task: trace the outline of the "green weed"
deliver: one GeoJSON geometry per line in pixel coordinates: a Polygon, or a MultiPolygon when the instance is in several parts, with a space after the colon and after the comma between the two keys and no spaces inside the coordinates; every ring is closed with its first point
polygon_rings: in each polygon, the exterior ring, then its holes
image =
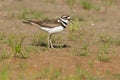
{"type": "Polygon", "coordinates": [[[8,45],[12,50],[11,54],[10,52],[11,57],[15,57],[16,59],[16,57],[21,58],[27,58],[28,57],[28,53],[24,51],[22,51],[22,44],[24,40],[25,36],[15,35],[10,34],[10,35],[7,39],[6,41],[8,45]]]}
{"type": "Polygon", "coordinates": [[[114,38],[108,35],[102,35],[99,37],[99,41],[97,42],[101,42],[99,44],[98,56],[98,60],[106,62],[109,62],[111,58],[110,55],[110,53],[114,53],[110,51],[111,44],[112,46],[115,42],[114,43],[114,38]]]}
{"type": "Polygon", "coordinates": [[[69,29],[71,31],[79,31],[80,29],[80,24],[79,26],[80,22],[79,24],[79,18],[75,18],[77,19],[74,19],[74,23],[70,24],[69,29]]]}
{"type": "Polygon", "coordinates": [[[109,45],[106,45],[102,44],[102,45],[99,49],[98,55],[98,59],[99,61],[108,62],[110,61],[109,50],[109,45]]]}
{"type": "MultiPolygon", "coordinates": [[[[24,57],[25,55],[27,59],[28,58],[30,53],[34,53],[34,54],[38,55],[40,52],[45,51],[48,49],[40,46],[42,43],[40,44],[34,44],[36,45],[32,44],[30,47],[30,45],[26,47],[25,48],[24,53],[24,57]]],[[[44,43],[43,44],[44,46],[44,43]]]]}
{"type": "Polygon", "coordinates": [[[81,50],[81,54],[79,55],[84,56],[88,56],[89,54],[88,48],[88,44],[84,43],[86,44],[82,44],[81,50]]]}
{"type": "Polygon", "coordinates": [[[13,54],[14,57],[25,58],[25,54],[22,53],[22,44],[25,37],[23,37],[19,40],[21,41],[18,40],[17,42],[17,40],[13,43],[16,43],[12,46],[13,54]]]}
{"type": "Polygon", "coordinates": [[[63,40],[64,42],[63,38],[65,38],[60,34],[55,34],[57,35],[53,35],[51,40],[52,40],[53,45],[54,43],[57,44],[63,44],[63,40]]]}
{"type": "Polygon", "coordinates": [[[3,50],[0,55],[0,60],[7,59],[11,57],[11,56],[10,52],[7,52],[6,49],[3,49],[3,50]]]}
{"type": "Polygon", "coordinates": [[[44,34],[34,34],[37,36],[34,36],[31,40],[34,45],[41,46],[47,46],[47,33],[42,33],[44,34]]]}
{"type": "Polygon", "coordinates": [[[99,11],[100,9],[100,7],[94,3],[92,2],[94,1],[84,0],[79,0],[79,2],[82,6],[84,9],[88,10],[92,10],[99,11]]]}
{"type": "Polygon", "coordinates": [[[8,37],[6,42],[8,45],[9,46],[13,46],[14,45],[14,41],[15,37],[16,36],[12,35],[8,37]]]}
{"type": "Polygon", "coordinates": [[[0,33],[0,42],[2,42],[3,41],[5,37],[4,33],[0,33]]]}
{"type": "Polygon", "coordinates": [[[0,70],[0,80],[10,80],[9,75],[9,71],[8,73],[9,69],[8,71],[8,66],[4,66],[2,70],[0,70]]]}
{"type": "Polygon", "coordinates": [[[59,80],[61,77],[61,72],[53,67],[51,66],[50,66],[46,68],[40,73],[36,76],[36,79],[44,79],[55,80],[59,80]]]}
{"type": "Polygon", "coordinates": [[[92,9],[93,5],[90,1],[86,0],[80,0],[81,4],[83,7],[83,8],[88,10],[92,9]]]}
{"type": "Polygon", "coordinates": [[[116,80],[120,80],[120,73],[112,75],[116,78],[116,80]]]}
{"type": "Polygon", "coordinates": [[[96,5],[93,5],[93,9],[96,11],[100,11],[100,7],[96,5]]]}
{"type": "Polygon", "coordinates": [[[22,48],[22,44],[25,37],[23,37],[20,42],[17,42],[14,47],[15,54],[16,53],[20,53],[22,48]]]}
{"type": "Polygon", "coordinates": [[[115,45],[120,46],[120,37],[118,37],[114,39],[113,42],[115,45]]]}
{"type": "Polygon", "coordinates": [[[120,37],[119,36],[113,37],[112,37],[108,35],[101,35],[99,38],[99,42],[100,42],[105,45],[114,45],[112,44],[119,46],[120,44],[120,37]]]}
{"type": "Polygon", "coordinates": [[[113,44],[112,41],[112,37],[108,35],[102,35],[99,37],[99,41],[103,44],[109,44],[107,45],[113,44]]]}
{"type": "Polygon", "coordinates": [[[80,49],[73,48],[73,55],[78,56],[89,56],[88,44],[84,43],[86,44],[82,44],[80,49]]]}
{"type": "Polygon", "coordinates": [[[83,34],[73,33],[74,34],[70,34],[68,37],[70,41],[80,41],[84,38],[83,34]]]}
{"type": "Polygon", "coordinates": [[[99,61],[108,62],[110,61],[110,59],[109,55],[105,54],[100,54],[102,53],[98,54],[98,59],[99,61]]]}
{"type": "Polygon", "coordinates": [[[29,53],[25,51],[20,52],[22,53],[17,53],[19,54],[15,57],[17,57],[21,59],[25,59],[29,58],[29,53]]]}
{"type": "Polygon", "coordinates": [[[67,76],[62,80],[100,80],[98,79],[97,78],[90,75],[89,72],[83,69],[79,66],[77,66],[76,69],[75,74],[67,76]]]}
{"type": "Polygon", "coordinates": [[[19,62],[18,67],[19,70],[23,70],[27,69],[28,65],[26,62],[19,62]]]}
{"type": "Polygon", "coordinates": [[[110,45],[106,44],[101,44],[100,48],[100,52],[104,54],[108,54],[109,52],[110,45]]]}

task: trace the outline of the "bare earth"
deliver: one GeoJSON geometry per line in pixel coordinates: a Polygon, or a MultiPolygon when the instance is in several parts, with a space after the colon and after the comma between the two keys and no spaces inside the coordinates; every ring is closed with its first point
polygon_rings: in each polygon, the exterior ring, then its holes
{"type": "MultiPolygon", "coordinates": [[[[78,7],[78,4],[72,6],[72,10],[71,7],[65,2],[68,0],[15,0],[0,0],[0,34],[4,35],[5,36],[2,41],[1,39],[0,42],[0,54],[4,53],[4,51],[7,53],[11,53],[12,50],[10,46],[9,47],[6,41],[9,36],[17,34],[15,35],[25,36],[25,38],[22,44],[22,50],[28,49],[28,55],[27,59],[21,59],[12,57],[6,59],[0,60],[0,72],[6,66],[4,65],[8,65],[9,69],[8,73],[9,75],[9,79],[2,79],[5,80],[54,80],[54,79],[48,79],[45,77],[40,78],[38,75],[41,72],[46,68],[48,68],[52,67],[56,70],[60,71],[62,75],[62,77],[73,75],[76,73],[77,66],[79,66],[82,70],[88,72],[85,74],[89,74],[89,75],[94,77],[97,79],[87,79],[85,75],[84,77],[84,72],[82,79],[69,79],[72,80],[120,80],[120,53],[120,46],[118,45],[113,45],[115,44],[110,45],[108,52],[108,56],[110,56],[110,60],[108,62],[100,61],[98,59],[99,47],[99,43],[101,43],[97,40],[99,39],[100,35],[107,35],[112,36],[112,38],[116,37],[116,36],[120,38],[120,2],[116,0],[116,3],[113,3],[112,6],[101,6],[100,10],[98,12],[94,10],[86,10],[81,6],[78,7]],[[71,16],[78,16],[83,18],[84,20],[79,22],[79,31],[70,31],[69,28],[65,29],[64,31],[59,34],[56,34],[52,37],[55,38],[54,45],[59,47],[59,45],[65,46],[61,48],[49,49],[48,50],[46,46],[38,45],[40,44],[34,45],[34,43],[41,38],[37,35],[41,35],[43,34],[47,35],[48,34],[40,30],[36,27],[31,25],[27,25],[22,23],[23,19],[18,18],[19,14],[24,10],[28,10],[33,10],[42,13],[50,18],[56,18],[64,14],[68,14],[71,16]],[[72,55],[75,53],[73,49],[77,49],[79,50],[83,42],[88,42],[89,46],[88,48],[89,52],[89,56],[78,56],[72,55]],[[76,38],[80,38],[81,34],[87,38],[83,41],[80,41],[76,38]],[[77,33],[77,37],[75,36],[71,41],[70,35],[76,35],[77,33]],[[24,77],[25,78],[20,78],[20,76],[24,77]]],[[[46,43],[46,36],[43,42],[42,40],[43,43],[46,43]]],[[[60,79],[56,79],[55,80],[59,80],[64,79],[62,78],[60,79]]],[[[93,0],[94,3],[97,0],[93,0]]]]}

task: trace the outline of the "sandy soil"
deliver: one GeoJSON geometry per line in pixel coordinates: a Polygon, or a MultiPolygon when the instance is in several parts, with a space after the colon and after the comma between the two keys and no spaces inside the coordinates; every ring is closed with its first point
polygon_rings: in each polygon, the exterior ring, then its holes
{"type": "MultiPolygon", "coordinates": [[[[120,53],[119,55],[120,50],[120,46],[118,46],[114,45],[110,46],[109,52],[115,52],[114,54],[110,54],[111,58],[109,62],[104,62],[100,61],[97,59],[98,49],[98,43],[93,44],[98,38],[101,35],[109,35],[114,37],[119,36],[120,36],[120,8],[119,4],[120,5],[119,1],[118,1],[111,6],[105,6],[101,7],[99,12],[92,10],[86,10],[81,7],[82,6],[78,7],[78,5],[74,5],[71,10],[70,6],[66,4],[66,0],[58,0],[51,2],[53,1],[47,0],[0,0],[0,34],[4,34],[5,36],[9,37],[9,34],[16,34],[25,35],[26,37],[24,41],[23,46],[27,47],[32,46],[37,47],[37,51],[30,51],[29,54],[29,58],[25,59],[17,59],[11,58],[2,60],[0,66],[0,71],[3,67],[3,64],[8,64],[10,69],[10,79],[8,80],[16,80],[20,74],[23,74],[28,77],[24,79],[19,79],[22,80],[26,80],[28,79],[35,73],[42,71],[44,68],[52,66],[56,69],[61,70],[64,75],[69,75],[74,73],[76,69],[76,65],[79,65],[83,70],[87,71],[92,75],[98,76],[102,76],[103,80],[120,80],[117,78],[113,77],[113,75],[120,74],[120,53]],[[84,34],[90,42],[89,49],[90,55],[88,56],[76,56],[72,55],[73,51],[73,48],[79,48],[82,43],[78,41],[75,41],[69,40],[68,36],[77,32],[70,32],[68,28],[59,34],[54,35],[56,36],[60,36],[62,39],[57,42],[56,40],[56,45],[59,44],[65,44],[70,47],[61,48],[57,48],[48,50],[46,50],[46,48],[42,46],[26,45],[28,44],[32,44],[31,38],[32,39],[39,34],[45,33],[37,28],[31,25],[26,25],[21,22],[25,19],[20,19],[13,16],[14,15],[18,15],[23,9],[29,9],[41,12],[48,16],[50,18],[55,18],[60,16],[64,14],[68,14],[71,16],[79,16],[84,18],[85,20],[80,22],[80,26],[81,28],[80,32],[82,33],[83,32],[84,34]],[[19,64],[23,64],[23,66],[25,66],[23,70],[19,69],[19,64]],[[40,49],[45,48],[45,51],[40,49]],[[111,75],[108,74],[110,73],[111,75]]],[[[0,44],[0,52],[1,54],[3,49],[6,49],[7,52],[11,51],[11,49],[6,43],[2,42],[0,44]]],[[[37,79],[40,80],[47,80],[45,79],[37,79]]]]}

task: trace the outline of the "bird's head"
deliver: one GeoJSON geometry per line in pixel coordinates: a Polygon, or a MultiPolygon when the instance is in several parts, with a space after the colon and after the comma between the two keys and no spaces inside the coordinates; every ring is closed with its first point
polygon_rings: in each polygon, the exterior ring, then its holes
{"type": "Polygon", "coordinates": [[[70,16],[68,15],[64,15],[60,17],[60,20],[66,23],[72,22],[72,20],[70,16]]]}

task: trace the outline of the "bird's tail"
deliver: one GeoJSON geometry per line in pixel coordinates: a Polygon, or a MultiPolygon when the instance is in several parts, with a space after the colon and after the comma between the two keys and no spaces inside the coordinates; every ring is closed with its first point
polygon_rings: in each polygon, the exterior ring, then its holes
{"type": "Polygon", "coordinates": [[[23,22],[23,23],[28,24],[34,25],[39,27],[40,28],[41,28],[38,21],[28,20],[24,21],[23,22]]]}
{"type": "Polygon", "coordinates": [[[28,24],[33,24],[34,23],[35,25],[35,21],[30,20],[26,20],[22,22],[28,24]]]}

